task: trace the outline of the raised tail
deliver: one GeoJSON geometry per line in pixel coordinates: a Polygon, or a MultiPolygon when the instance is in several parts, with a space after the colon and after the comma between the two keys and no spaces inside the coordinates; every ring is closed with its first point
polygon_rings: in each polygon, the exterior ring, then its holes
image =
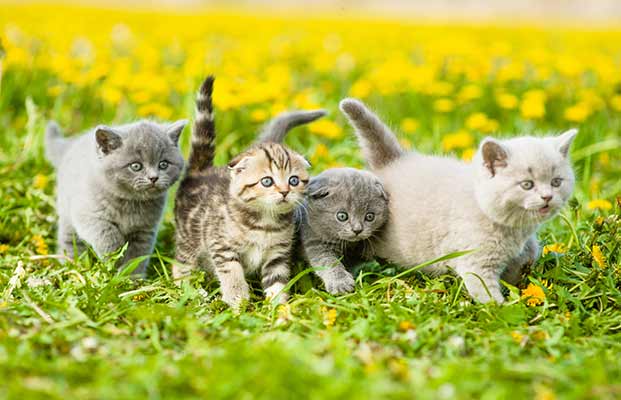
{"type": "Polygon", "coordinates": [[[196,112],[192,135],[191,148],[187,169],[187,175],[199,175],[212,166],[215,155],[215,119],[212,101],[213,86],[215,78],[210,74],[202,84],[196,98],[196,112]]]}
{"type": "Polygon", "coordinates": [[[257,140],[258,143],[272,142],[277,143],[281,143],[288,132],[295,127],[300,125],[309,123],[327,114],[325,110],[314,110],[312,111],[299,111],[285,112],[278,115],[265,126],[261,134],[257,140]]]}
{"type": "Polygon", "coordinates": [[[49,121],[45,130],[45,156],[54,167],[58,167],[62,158],[68,147],[68,140],[63,137],[59,125],[54,121],[49,121]]]}
{"type": "Polygon", "coordinates": [[[371,170],[380,169],[402,156],[406,153],[399,143],[394,133],[371,111],[360,101],[352,98],[348,98],[340,101],[340,109],[346,115],[350,122],[354,127],[365,159],[371,170]]]}

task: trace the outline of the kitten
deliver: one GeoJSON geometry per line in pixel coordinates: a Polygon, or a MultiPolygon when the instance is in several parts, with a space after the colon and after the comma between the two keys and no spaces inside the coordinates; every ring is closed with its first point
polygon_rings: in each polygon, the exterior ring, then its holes
{"type": "MultiPolygon", "coordinates": [[[[348,270],[363,261],[367,261],[373,259],[373,254],[369,239],[379,231],[388,219],[388,198],[379,179],[370,172],[349,168],[332,168],[310,179],[306,192],[304,203],[296,211],[296,223],[298,227],[298,241],[302,258],[312,266],[323,268],[315,271],[330,294],[341,294],[353,291],[355,286],[354,278],[348,270]]],[[[280,142],[284,140],[284,136],[263,135],[262,140],[280,142]]]]}
{"type": "MultiPolygon", "coordinates": [[[[279,294],[289,280],[290,269],[289,260],[294,232],[293,209],[302,201],[304,190],[309,178],[308,172],[309,164],[301,155],[279,144],[259,142],[230,161],[227,167],[213,167],[215,127],[212,105],[213,77],[208,77],[202,85],[197,98],[197,113],[192,140],[192,146],[187,172],[177,193],[175,211],[177,231],[176,240],[176,262],[173,266],[174,279],[185,277],[194,267],[203,267],[214,273],[221,285],[222,299],[228,304],[236,308],[249,297],[249,288],[245,278],[246,273],[260,272],[263,289],[269,299],[279,294]]],[[[320,117],[323,113],[315,113],[315,118],[305,118],[306,112],[282,115],[267,127],[278,135],[296,125],[320,117]]],[[[282,293],[279,300],[286,301],[286,294],[282,293]]]]}
{"type": "Polygon", "coordinates": [[[365,157],[370,167],[380,178],[391,199],[389,220],[381,235],[373,244],[378,256],[400,265],[411,266],[460,250],[475,250],[467,255],[427,267],[423,271],[432,274],[444,273],[448,264],[462,278],[470,295],[479,302],[494,300],[500,304],[504,301],[499,280],[503,279],[514,285],[519,280],[522,267],[538,259],[539,249],[535,234],[540,224],[556,215],[572,194],[575,180],[569,158],[569,149],[578,131],[573,129],[555,137],[538,138],[527,136],[504,140],[499,140],[489,137],[483,140],[471,164],[452,158],[431,156],[415,153],[406,154],[400,146],[394,134],[370,111],[359,100],[344,99],[339,106],[355,128],[365,157]]]}
{"type": "MultiPolygon", "coordinates": [[[[57,170],[58,248],[69,257],[74,257],[74,236],[77,237],[76,246],[79,252],[84,250],[83,241],[92,247],[100,257],[117,250],[127,242],[128,247],[119,266],[125,265],[130,259],[152,254],[158,226],[164,209],[168,189],[177,181],[183,168],[184,162],[177,144],[180,135],[187,121],[181,120],[171,124],[163,124],[143,120],[130,124],[112,127],[101,125],[76,138],[66,138],[62,136],[58,125],[54,121],[48,124],[45,135],[46,156],[57,170]]],[[[143,274],[148,264],[146,259],[134,271],[135,275],[143,274]]]]}

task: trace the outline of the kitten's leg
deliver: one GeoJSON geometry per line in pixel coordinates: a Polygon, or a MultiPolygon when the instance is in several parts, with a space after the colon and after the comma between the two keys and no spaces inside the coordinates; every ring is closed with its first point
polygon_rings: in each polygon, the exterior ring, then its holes
{"type": "Polygon", "coordinates": [[[103,257],[119,249],[126,241],[124,236],[120,231],[117,226],[107,221],[96,218],[82,218],[79,225],[75,227],[78,235],[80,237],[94,249],[98,256],[103,257]]]}
{"type": "Polygon", "coordinates": [[[238,309],[242,302],[249,299],[249,287],[246,281],[244,271],[242,265],[239,261],[233,259],[225,260],[219,260],[219,263],[214,257],[215,270],[215,274],[220,283],[222,296],[222,300],[234,309],[238,309]]]}
{"type": "Polygon", "coordinates": [[[69,258],[74,259],[82,253],[86,248],[78,237],[74,228],[65,218],[60,218],[58,224],[58,231],[57,235],[58,245],[58,252],[65,255],[69,258]],[[74,251],[74,240],[75,242],[75,250],[78,250],[76,255],[74,251]]]}
{"type": "Polygon", "coordinates": [[[285,304],[288,299],[288,294],[282,291],[289,281],[290,277],[290,261],[289,250],[288,248],[271,256],[273,257],[262,266],[261,271],[262,286],[267,299],[273,299],[277,296],[279,296],[279,302],[285,304]]]}
{"type": "Polygon", "coordinates": [[[504,280],[508,283],[515,286],[520,282],[523,269],[527,266],[534,264],[540,256],[540,247],[536,237],[536,235],[532,235],[527,241],[521,253],[507,264],[507,266],[501,277],[504,280]]]}
{"type": "Polygon", "coordinates": [[[177,237],[176,242],[177,244],[175,254],[176,259],[172,266],[172,275],[174,280],[177,285],[180,285],[182,280],[186,278],[196,269],[197,257],[197,248],[190,248],[184,244],[189,242],[185,238],[177,237]]]}
{"type": "Polygon", "coordinates": [[[309,240],[304,242],[304,252],[312,267],[322,267],[315,272],[324,284],[326,291],[334,295],[348,293],[353,291],[355,287],[355,281],[352,275],[346,269],[334,253],[332,249],[318,241],[309,240]]]}
{"type": "Polygon", "coordinates": [[[495,301],[499,304],[503,304],[505,300],[502,294],[499,280],[500,278],[500,268],[495,265],[491,265],[483,263],[475,258],[471,257],[462,259],[454,264],[454,268],[458,275],[462,278],[470,296],[476,301],[482,303],[486,303],[490,301],[495,301]]]}
{"type": "MultiPolygon", "coordinates": [[[[134,258],[151,255],[153,251],[155,239],[155,232],[145,230],[132,233],[127,240],[128,246],[123,258],[118,268],[121,269],[134,258]]],[[[135,268],[131,275],[135,277],[144,276],[145,272],[150,260],[147,258],[141,262],[139,266],[135,268]]]]}

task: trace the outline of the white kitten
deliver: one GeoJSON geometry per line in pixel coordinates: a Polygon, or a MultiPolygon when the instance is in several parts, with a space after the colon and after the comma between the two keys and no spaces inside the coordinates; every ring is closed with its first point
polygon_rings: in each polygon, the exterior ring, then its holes
{"type": "Polygon", "coordinates": [[[412,266],[456,251],[476,250],[464,256],[426,267],[423,272],[434,274],[444,273],[448,266],[463,278],[468,291],[475,300],[482,302],[493,300],[501,304],[503,300],[499,279],[503,279],[513,284],[517,283],[523,266],[536,260],[540,252],[535,234],[540,224],[557,214],[572,194],[575,180],[568,156],[570,146],[578,130],[570,130],[557,137],[522,137],[506,140],[485,138],[470,165],[457,159],[404,152],[393,133],[370,111],[359,100],[345,99],[339,105],[355,128],[367,162],[382,181],[391,199],[389,220],[383,232],[374,244],[377,256],[403,266],[412,266]]]}

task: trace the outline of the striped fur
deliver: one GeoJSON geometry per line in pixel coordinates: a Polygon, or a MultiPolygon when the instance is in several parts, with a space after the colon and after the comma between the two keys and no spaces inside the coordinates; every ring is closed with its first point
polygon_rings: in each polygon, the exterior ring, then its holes
{"type": "MultiPolygon", "coordinates": [[[[244,276],[251,273],[260,275],[263,288],[267,297],[273,297],[280,294],[280,301],[286,301],[286,293],[280,293],[289,280],[290,270],[289,262],[295,229],[293,210],[303,199],[304,190],[309,178],[307,170],[309,165],[301,155],[278,143],[259,143],[234,158],[224,167],[213,167],[214,138],[213,124],[206,126],[196,123],[194,153],[201,147],[207,154],[195,159],[194,170],[181,181],[175,204],[176,234],[176,262],[173,267],[173,275],[175,279],[185,278],[194,268],[203,268],[214,274],[220,282],[222,297],[225,302],[236,308],[249,297],[250,290],[244,276]],[[264,184],[266,177],[271,179],[269,186],[264,184]]],[[[197,108],[199,115],[209,109],[204,101],[210,89],[209,77],[203,85],[197,108]]]]}
{"type": "Polygon", "coordinates": [[[196,110],[192,136],[191,151],[186,174],[190,176],[198,176],[204,174],[207,169],[213,166],[213,162],[215,155],[215,119],[212,101],[213,86],[215,78],[210,75],[205,80],[201,86],[196,99],[196,110]]]}

